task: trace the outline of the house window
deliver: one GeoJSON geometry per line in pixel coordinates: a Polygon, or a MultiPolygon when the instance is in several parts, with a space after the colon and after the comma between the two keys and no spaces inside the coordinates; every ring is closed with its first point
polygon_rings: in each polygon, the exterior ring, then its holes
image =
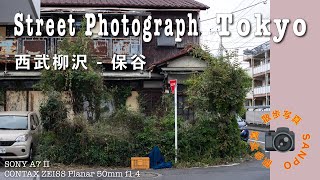
{"type": "Polygon", "coordinates": [[[161,46],[174,47],[176,45],[175,38],[174,36],[166,36],[164,32],[164,28],[161,28],[160,31],[160,36],[157,37],[157,46],[161,46]]]}
{"type": "Polygon", "coordinates": [[[191,120],[191,121],[195,119],[195,115],[194,110],[191,103],[190,105],[187,101],[187,95],[184,93],[186,88],[185,85],[179,84],[178,87],[178,116],[180,116],[184,118],[186,120],[191,120]]]}
{"type": "Polygon", "coordinates": [[[190,106],[187,102],[187,96],[185,95],[178,95],[178,116],[180,116],[184,118],[186,120],[194,120],[194,112],[192,107],[190,107],[190,106]]]}
{"type": "Polygon", "coordinates": [[[162,94],[162,90],[160,89],[144,89],[142,92],[142,97],[143,101],[142,104],[144,111],[144,113],[148,115],[152,115],[156,112],[158,107],[159,107],[160,101],[162,94]]]}

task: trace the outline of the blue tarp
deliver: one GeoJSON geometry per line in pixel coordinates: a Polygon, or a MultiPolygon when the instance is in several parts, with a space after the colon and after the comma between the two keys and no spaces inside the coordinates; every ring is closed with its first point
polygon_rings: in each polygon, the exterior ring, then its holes
{"type": "Polygon", "coordinates": [[[149,154],[148,156],[150,159],[150,167],[154,169],[170,168],[172,167],[172,163],[170,162],[165,162],[164,156],[162,155],[158,146],[155,146],[149,154]]]}
{"type": "Polygon", "coordinates": [[[248,141],[249,137],[249,130],[248,129],[244,129],[240,134],[242,140],[244,141],[248,141]]]}

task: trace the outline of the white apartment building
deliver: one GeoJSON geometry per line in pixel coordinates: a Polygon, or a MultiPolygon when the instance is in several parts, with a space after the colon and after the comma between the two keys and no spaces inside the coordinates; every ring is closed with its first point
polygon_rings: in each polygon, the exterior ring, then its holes
{"type": "Polygon", "coordinates": [[[247,72],[249,73],[252,78],[252,87],[251,91],[247,94],[245,106],[270,106],[270,95],[271,97],[270,90],[270,45],[269,41],[268,41],[250,50],[244,50],[244,57],[243,61],[247,62],[249,63],[249,67],[247,68],[247,72]]]}

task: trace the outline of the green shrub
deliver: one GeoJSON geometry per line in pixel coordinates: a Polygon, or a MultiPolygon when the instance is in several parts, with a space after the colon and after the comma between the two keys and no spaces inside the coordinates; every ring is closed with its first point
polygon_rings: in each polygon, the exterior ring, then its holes
{"type": "Polygon", "coordinates": [[[138,133],[143,129],[146,117],[142,114],[141,113],[128,110],[127,109],[125,106],[121,107],[115,112],[113,114],[107,121],[106,123],[109,123],[111,126],[120,127],[126,128],[132,137],[136,135],[138,133]]]}
{"type": "Polygon", "coordinates": [[[251,79],[241,67],[239,64],[230,62],[227,58],[215,58],[207,52],[198,47],[196,47],[192,52],[192,56],[206,61],[208,66],[202,74],[195,74],[187,80],[187,89],[188,101],[195,107],[195,111],[197,115],[195,124],[187,131],[184,138],[182,139],[185,149],[181,149],[181,151],[186,151],[180,154],[189,156],[193,151],[196,155],[191,157],[196,160],[204,158],[212,159],[210,158],[232,159],[240,156],[238,155],[245,151],[240,139],[239,131],[235,115],[243,113],[245,97],[251,86],[251,79]]]}
{"type": "Polygon", "coordinates": [[[59,132],[45,131],[40,135],[40,143],[37,152],[37,159],[47,159],[54,163],[74,164],[97,165],[106,166],[128,166],[129,164],[132,150],[129,142],[120,139],[106,134],[102,132],[98,132],[93,129],[93,126],[86,121],[83,117],[75,117],[73,122],[66,121],[60,124],[59,132]]]}
{"type": "Polygon", "coordinates": [[[60,123],[64,122],[67,118],[67,110],[62,100],[60,100],[60,94],[54,92],[49,94],[48,99],[46,102],[42,103],[40,107],[40,111],[41,119],[43,124],[43,128],[46,130],[50,130],[57,131],[60,123]]]}
{"type": "MultiPolygon", "coordinates": [[[[158,146],[167,161],[174,162],[174,136],[174,113],[171,112],[162,117],[151,116],[147,117],[141,114],[124,109],[120,109],[113,114],[110,118],[91,124],[81,116],[77,116],[71,121],[60,122],[58,127],[59,131],[54,132],[50,131],[46,131],[41,135],[39,148],[37,158],[41,160],[45,159],[54,162],[68,164],[74,163],[75,164],[94,165],[118,167],[128,167],[130,164],[130,158],[137,156],[147,156],[154,146],[158,146]]],[[[190,165],[216,164],[230,161],[250,153],[248,145],[240,140],[240,135],[234,120],[224,120],[220,122],[221,118],[217,116],[202,115],[198,115],[198,120],[192,124],[186,122],[182,123],[182,119],[178,119],[178,140],[179,154],[178,161],[190,165]]]]}

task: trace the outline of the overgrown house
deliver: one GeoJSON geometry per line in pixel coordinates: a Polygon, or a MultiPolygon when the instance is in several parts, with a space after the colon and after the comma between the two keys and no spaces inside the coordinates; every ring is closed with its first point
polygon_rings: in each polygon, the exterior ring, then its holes
{"type": "MultiPolygon", "coordinates": [[[[143,97],[145,104],[145,113],[149,113],[155,110],[159,104],[160,97],[163,93],[168,92],[170,88],[168,83],[170,79],[178,79],[179,105],[178,113],[188,119],[192,118],[193,112],[184,106],[185,96],[183,92],[184,88],[183,82],[191,73],[202,71],[206,67],[206,63],[189,55],[190,47],[191,44],[199,44],[199,36],[188,36],[186,32],[182,38],[182,42],[175,42],[173,37],[162,36],[157,37],[153,37],[151,42],[146,42],[142,41],[142,33],[137,37],[130,34],[129,36],[98,36],[98,27],[93,28],[93,42],[92,46],[94,54],[101,60],[104,71],[103,72],[106,86],[117,85],[126,85],[132,88],[131,95],[127,100],[127,105],[134,109],[139,108],[138,101],[139,97],[143,97]],[[134,71],[130,64],[126,70],[112,70],[112,58],[114,54],[126,55],[129,63],[131,55],[140,54],[144,55],[146,63],[143,70],[134,71]]],[[[8,22],[0,21],[0,82],[1,92],[0,105],[0,111],[7,110],[25,110],[38,111],[40,103],[42,102],[43,96],[41,92],[33,90],[34,85],[39,81],[41,72],[34,69],[34,64],[31,65],[31,70],[27,71],[16,71],[15,58],[15,54],[28,54],[33,56],[39,54],[47,54],[51,56],[57,53],[58,45],[63,37],[58,36],[56,31],[52,37],[47,36],[43,27],[43,35],[40,37],[30,37],[26,35],[15,37],[14,32],[13,14],[25,11],[26,7],[23,3],[19,4],[14,1],[6,1],[7,6],[15,7],[7,15],[10,20],[8,22]]],[[[194,0],[98,0],[83,0],[79,1],[69,0],[41,0],[40,17],[45,21],[50,17],[56,22],[63,17],[66,21],[71,13],[76,21],[75,22],[76,31],[80,29],[82,19],[85,13],[102,13],[104,19],[110,22],[113,18],[121,19],[124,13],[130,20],[136,19],[143,20],[150,14],[152,18],[171,19],[183,18],[188,23],[188,18],[187,14],[191,13],[194,18],[199,19],[199,11],[208,9],[209,7],[194,0]]],[[[197,28],[199,32],[200,25],[198,20],[197,28]]],[[[31,11],[38,9],[30,7],[31,11]]],[[[160,27],[160,31],[163,31],[163,27],[160,27]]],[[[153,26],[151,32],[155,31],[153,26]]]]}

